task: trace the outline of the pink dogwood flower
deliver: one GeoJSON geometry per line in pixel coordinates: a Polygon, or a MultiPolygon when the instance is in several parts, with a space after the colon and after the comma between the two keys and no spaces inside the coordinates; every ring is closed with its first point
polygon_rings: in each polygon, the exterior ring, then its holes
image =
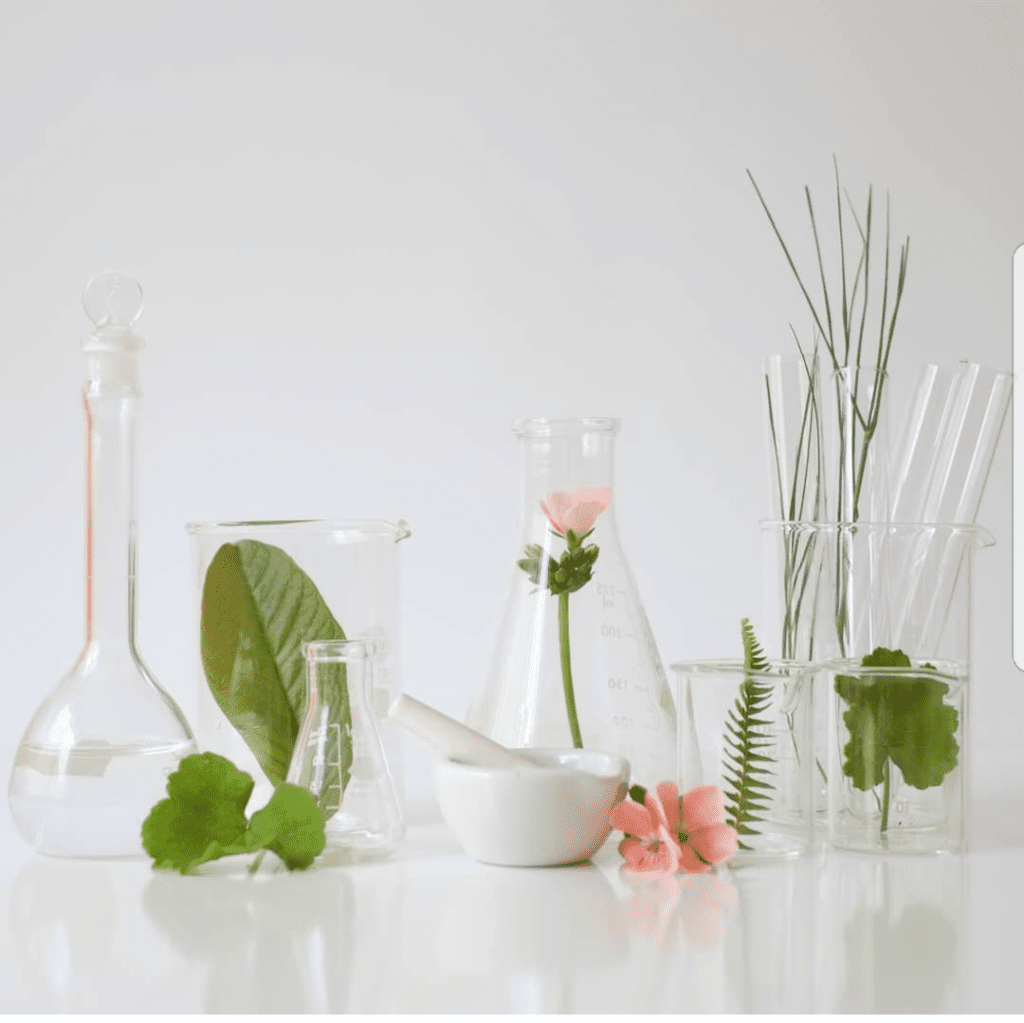
{"type": "Polygon", "coordinates": [[[612,494],[610,487],[601,488],[581,488],[572,494],[562,491],[552,491],[540,502],[541,508],[555,532],[562,536],[566,536],[570,530],[579,538],[591,531],[599,515],[610,505],[612,494]]]}
{"type": "Polygon", "coordinates": [[[627,835],[619,845],[619,851],[631,869],[641,873],[659,874],[707,872],[713,864],[728,861],[738,849],[738,836],[735,828],[725,823],[723,794],[714,786],[706,785],[689,790],[680,800],[677,786],[669,781],[657,785],[656,794],[646,793],[644,806],[627,800],[614,806],[611,817],[612,826],[627,835]]]}

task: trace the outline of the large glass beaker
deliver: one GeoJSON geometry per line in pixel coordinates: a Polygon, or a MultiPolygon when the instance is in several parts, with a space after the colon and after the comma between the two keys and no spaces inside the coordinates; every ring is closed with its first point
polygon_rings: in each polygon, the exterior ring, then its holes
{"type": "MultiPolygon", "coordinates": [[[[257,780],[249,808],[260,806],[287,774],[297,736],[307,710],[303,644],[321,641],[380,640],[388,650],[375,666],[371,703],[375,713],[383,717],[399,689],[398,543],[411,535],[404,522],[351,520],[270,522],[190,523],[198,585],[195,623],[198,651],[199,710],[196,725],[199,748],[226,756],[257,780]]],[[[382,720],[380,731],[392,765],[400,761],[399,740],[390,722],[382,720]]]]}
{"type": "Polygon", "coordinates": [[[503,620],[486,684],[472,704],[467,723],[507,747],[575,747],[618,752],[631,760],[633,780],[648,786],[674,776],[677,740],[675,708],[662,663],[634,579],[623,554],[615,523],[616,492],[612,480],[614,439],[621,425],[617,419],[528,419],[513,424],[520,445],[522,493],[521,538],[503,620]]]}
{"type": "Polygon", "coordinates": [[[158,684],[142,660],[136,641],[136,416],[140,398],[137,363],[142,341],[131,328],[143,305],[139,283],[118,273],[105,273],[90,282],[83,301],[96,329],[82,341],[88,370],[83,395],[87,427],[86,516],[86,635],[84,648],[71,670],[34,713],[16,753],[9,785],[10,812],[22,837],[44,854],[69,857],[142,855],[141,825],[149,811],[163,796],[167,777],[183,756],[196,751],[192,733],[177,705],[158,684]]]}

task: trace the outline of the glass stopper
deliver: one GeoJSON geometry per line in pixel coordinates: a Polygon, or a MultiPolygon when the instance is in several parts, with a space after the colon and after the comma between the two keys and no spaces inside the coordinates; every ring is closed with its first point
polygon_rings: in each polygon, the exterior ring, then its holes
{"type": "Polygon", "coordinates": [[[105,271],[92,278],[87,285],[83,297],[83,305],[87,314],[96,326],[113,323],[129,327],[140,315],[143,304],[143,294],[141,286],[135,279],[116,271],[105,271]]]}

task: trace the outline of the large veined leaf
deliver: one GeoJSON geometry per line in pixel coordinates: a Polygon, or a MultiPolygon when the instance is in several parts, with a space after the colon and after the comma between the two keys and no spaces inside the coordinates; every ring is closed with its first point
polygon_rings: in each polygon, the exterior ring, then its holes
{"type": "MultiPolygon", "coordinates": [[[[224,544],[213,557],[204,581],[201,617],[201,657],[207,681],[218,706],[247,743],[268,779],[276,786],[286,779],[300,725],[305,717],[307,697],[302,643],[320,640],[342,640],[346,638],[310,577],[283,550],[252,539],[224,544]]],[[[344,665],[334,665],[320,677],[321,704],[332,711],[324,724],[334,740],[323,786],[340,794],[346,786],[352,760],[350,707],[344,665]]]]}

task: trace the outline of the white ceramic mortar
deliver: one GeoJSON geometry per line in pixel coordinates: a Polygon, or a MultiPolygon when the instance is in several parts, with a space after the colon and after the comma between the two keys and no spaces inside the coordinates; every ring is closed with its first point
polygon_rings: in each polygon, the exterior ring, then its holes
{"type": "Polygon", "coordinates": [[[530,765],[487,767],[446,760],[435,766],[435,777],[440,811],[467,853],[482,862],[506,866],[527,867],[555,866],[585,861],[598,850],[611,833],[610,812],[626,795],[631,765],[619,754],[577,749],[517,749],[515,754],[534,762],[530,765]]]}

